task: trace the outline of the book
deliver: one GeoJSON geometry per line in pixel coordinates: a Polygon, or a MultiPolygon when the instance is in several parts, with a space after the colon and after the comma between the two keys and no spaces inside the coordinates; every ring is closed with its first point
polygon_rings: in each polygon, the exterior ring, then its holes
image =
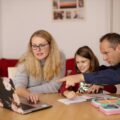
{"type": "Polygon", "coordinates": [[[120,114],[120,105],[114,104],[108,104],[100,106],[100,111],[106,114],[106,115],[119,114],[120,114]]]}
{"type": "Polygon", "coordinates": [[[92,99],[91,103],[93,103],[91,104],[99,109],[99,111],[100,111],[107,115],[118,114],[120,114],[120,98],[116,97],[111,97],[113,96],[109,97],[101,98],[96,98],[92,99]]]}

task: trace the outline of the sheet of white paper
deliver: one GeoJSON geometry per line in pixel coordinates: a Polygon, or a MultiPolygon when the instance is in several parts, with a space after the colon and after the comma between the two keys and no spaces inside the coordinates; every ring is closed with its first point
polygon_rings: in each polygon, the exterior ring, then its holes
{"type": "Polygon", "coordinates": [[[85,100],[92,98],[88,96],[76,96],[75,98],[71,99],[63,98],[65,99],[59,99],[58,101],[63,103],[67,105],[74,103],[82,102],[87,101],[85,100]]]}
{"type": "Polygon", "coordinates": [[[105,98],[112,97],[112,96],[105,94],[85,94],[81,96],[76,96],[75,98],[71,99],[63,98],[65,99],[59,99],[58,101],[63,103],[67,105],[74,103],[83,102],[88,100],[92,98],[97,98],[95,97],[99,98],[97,97],[105,98]]]}

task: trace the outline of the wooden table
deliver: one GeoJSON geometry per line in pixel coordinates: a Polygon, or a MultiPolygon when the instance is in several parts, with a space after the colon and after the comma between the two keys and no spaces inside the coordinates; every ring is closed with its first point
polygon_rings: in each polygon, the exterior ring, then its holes
{"type": "Polygon", "coordinates": [[[23,115],[19,114],[3,108],[0,108],[0,120],[120,120],[120,115],[113,115],[109,116],[105,115],[96,108],[91,105],[90,102],[85,102],[72,104],[70,105],[66,105],[57,101],[58,99],[63,98],[60,94],[42,94],[40,95],[41,101],[42,101],[46,102],[52,105],[53,105],[53,107],[48,109],[43,110],[34,112],[29,114],[23,115]]]}

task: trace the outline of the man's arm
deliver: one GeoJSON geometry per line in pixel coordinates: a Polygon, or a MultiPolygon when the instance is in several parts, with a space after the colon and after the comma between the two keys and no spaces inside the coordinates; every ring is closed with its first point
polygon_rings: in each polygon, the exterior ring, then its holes
{"type": "Polygon", "coordinates": [[[120,68],[109,68],[111,69],[102,70],[97,72],[89,73],[85,73],[84,76],[85,82],[88,83],[102,85],[109,85],[120,84],[120,68]]]}
{"type": "Polygon", "coordinates": [[[119,65],[116,67],[110,68],[105,70],[97,71],[98,72],[88,73],[82,74],[72,75],[65,77],[61,79],[60,78],[60,82],[66,81],[66,88],[68,88],[70,86],[74,86],[76,82],[77,83],[83,81],[85,81],[87,83],[101,85],[109,85],[120,84],[120,65],[119,65]]]}
{"type": "Polygon", "coordinates": [[[83,74],[78,74],[74,75],[70,75],[63,78],[59,80],[59,82],[63,82],[66,81],[66,88],[67,88],[71,86],[75,86],[75,83],[78,83],[84,81],[84,77],[83,74]]]}

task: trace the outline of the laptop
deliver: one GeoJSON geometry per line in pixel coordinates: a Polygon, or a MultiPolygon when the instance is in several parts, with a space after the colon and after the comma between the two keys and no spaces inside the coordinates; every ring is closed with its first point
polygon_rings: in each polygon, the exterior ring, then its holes
{"type": "Polygon", "coordinates": [[[30,113],[34,111],[41,110],[52,107],[53,106],[46,103],[43,103],[41,102],[37,104],[30,104],[26,102],[27,103],[23,102],[23,103],[21,102],[19,97],[18,96],[15,91],[15,87],[11,79],[7,78],[0,78],[0,107],[6,108],[18,113],[23,114],[25,114],[30,113]]]}

